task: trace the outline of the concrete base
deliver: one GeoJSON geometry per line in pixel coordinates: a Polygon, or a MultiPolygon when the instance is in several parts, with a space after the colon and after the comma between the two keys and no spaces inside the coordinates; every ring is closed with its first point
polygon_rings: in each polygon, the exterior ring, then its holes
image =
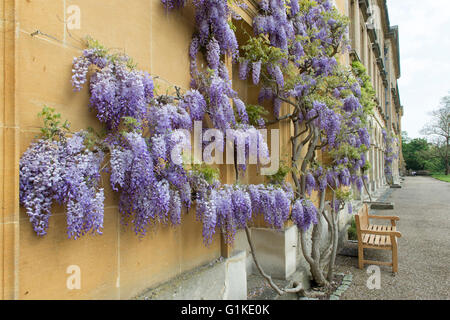
{"type": "MultiPolygon", "coordinates": [[[[237,231],[235,238],[232,255],[233,254],[234,255],[242,251],[243,251],[247,252],[246,265],[247,276],[253,274],[256,269],[254,271],[255,266],[253,260],[248,242],[245,230],[242,230],[242,229],[237,231]]],[[[252,234],[252,229],[250,229],[250,234],[252,234]]]]}
{"type": "Polygon", "coordinates": [[[166,300],[247,300],[247,282],[246,261],[247,255],[245,251],[242,251],[227,259],[220,259],[206,266],[198,268],[190,272],[179,276],[165,283],[138,296],[137,299],[166,300]]]}
{"type": "MultiPolygon", "coordinates": [[[[255,247],[256,256],[261,266],[267,274],[269,274],[276,279],[288,279],[296,270],[296,256],[298,237],[298,233],[296,225],[284,230],[277,230],[262,228],[252,228],[251,233],[253,243],[255,247]]],[[[254,273],[256,269],[256,266],[254,266],[254,273]]]]}

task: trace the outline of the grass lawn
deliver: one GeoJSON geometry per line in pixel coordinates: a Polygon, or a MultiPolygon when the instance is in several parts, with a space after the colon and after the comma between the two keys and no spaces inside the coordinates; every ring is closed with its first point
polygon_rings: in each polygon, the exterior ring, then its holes
{"type": "Polygon", "coordinates": [[[432,177],[439,180],[447,182],[450,182],[450,175],[438,174],[433,174],[432,177]]]}

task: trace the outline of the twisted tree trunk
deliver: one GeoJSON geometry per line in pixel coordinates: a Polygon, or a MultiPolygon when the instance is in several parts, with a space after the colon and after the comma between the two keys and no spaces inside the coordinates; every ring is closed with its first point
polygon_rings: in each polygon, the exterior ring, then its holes
{"type": "Polygon", "coordinates": [[[338,242],[339,233],[338,220],[339,216],[339,211],[336,212],[336,210],[334,206],[334,204],[336,200],[336,195],[334,191],[333,193],[332,212],[331,216],[332,230],[331,234],[332,240],[332,250],[330,260],[328,266],[328,272],[327,277],[328,281],[332,281],[334,274],[334,269],[337,252],[338,242]]]}

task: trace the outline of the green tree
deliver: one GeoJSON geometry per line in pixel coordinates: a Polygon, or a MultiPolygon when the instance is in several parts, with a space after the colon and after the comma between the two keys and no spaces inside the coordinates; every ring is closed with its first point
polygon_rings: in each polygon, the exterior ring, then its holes
{"type": "Polygon", "coordinates": [[[423,158],[424,154],[429,151],[429,144],[426,139],[420,138],[410,139],[403,140],[402,150],[405,163],[407,169],[412,170],[425,170],[425,161],[423,158]]]}
{"type": "Polygon", "coordinates": [[[449,162],[449,155],[450,133],[450,91],[448,95],[442,98],[439,108],[431,112],[432,120],[422,129],[421,133],[429,137],[429,139],[433,142],[434,146],[435,155],[441,158],[444,163],[445,173],[448,176],[450,171],[449,162]]]}
{"type": "Polygon", "coordinates": [[[420,138],[410,139],[405,131],[402,134],[403,143],[402,146],[403,155],[406,167],[409,170],[428,170],[432,172],[443,172],[445,168],[445,163],[441,155],[443,152],[440,147],[434,144],[427,141],[426,139],[420,138]]]}

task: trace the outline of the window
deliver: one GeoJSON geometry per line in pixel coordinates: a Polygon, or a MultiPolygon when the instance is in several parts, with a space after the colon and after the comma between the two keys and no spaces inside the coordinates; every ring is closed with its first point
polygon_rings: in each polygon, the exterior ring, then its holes
{"type": "Polygon", "coordinates": [[[361,26],[360,39],[360,58],[362,63],[365,64],[366,61],[365,56],[365,46],[364,39],[365,37],[364,28],[365,27],[361,26]]]}

